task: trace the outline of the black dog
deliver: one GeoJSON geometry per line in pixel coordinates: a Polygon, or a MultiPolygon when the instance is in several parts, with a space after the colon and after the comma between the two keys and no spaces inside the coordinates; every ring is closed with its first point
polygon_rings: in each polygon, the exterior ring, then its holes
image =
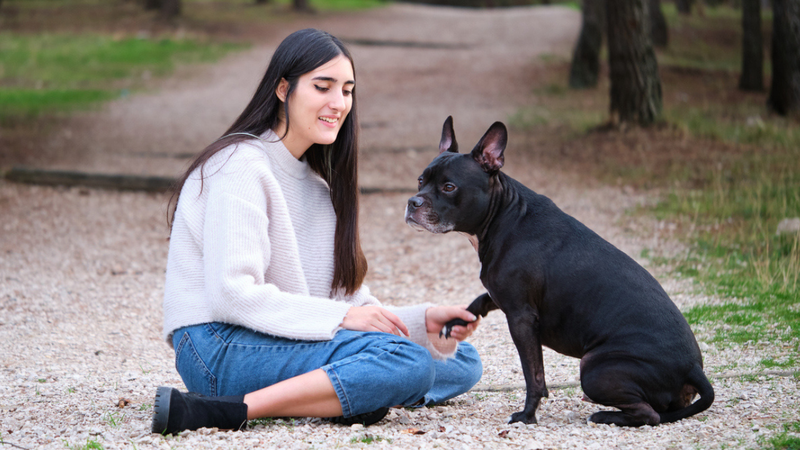
{"type": "MultiPolygon", "coordinates": [[[[548,197],[537,194],[498,170],[503,166],[507,132],[502,122],[493,123],[470,154],[459,154],[450,116],[444,124],[439,154],[420,176],[418,194],[409,199],[405,217],[407,224],[436,233],[455,231],[470,234],[482,264],[480,278],[488,292],[475,299],[467,310],[482,316],[499,307],[506,315],[510,332],[521,359],[527,390],[525,409],[512,415],[511,422],[537,423],[535,413],[541,398],[548,396],[543,369],[542,344],[568,356],[580,358],[581,385],[587,400],[622,410],[593,413],[591,422],[629,426],[653,425],[680,420],[705,410],[713,403],[714,390],[703,372],[701,353],[689,325],[657,281],[631,258],[572,217],[560,210],[548,197]],[[691,403],[697,393],[701,399],[691,403]]],[[[448,336],[453,325],[466,323],[457,318],[442,330],[448,336]]]]}

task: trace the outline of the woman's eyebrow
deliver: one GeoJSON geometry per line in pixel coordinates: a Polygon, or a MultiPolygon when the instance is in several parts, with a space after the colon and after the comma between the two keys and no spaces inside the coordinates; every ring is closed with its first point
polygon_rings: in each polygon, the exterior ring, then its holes
{"type": "MultiPolygon", "coordinates": [[[[336,83],[338,80],[332,77],[322,76],[312,78],[312,80],[326,81],[336,83]]],[[[345,84],[355,84],[355,80],[349,80],[344,83],[345,84]]]]}

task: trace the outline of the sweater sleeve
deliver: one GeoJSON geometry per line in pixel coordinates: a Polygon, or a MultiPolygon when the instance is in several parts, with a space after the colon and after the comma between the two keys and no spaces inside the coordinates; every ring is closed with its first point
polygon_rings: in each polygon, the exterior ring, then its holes
{"type": "Polygon", "coordinates": [[[417,305],[403,307],[385,306],[386,309],[394,313],[405,323],[409,330],[409,339],[414,342],[428,349],[432,356],[436,359],[443,360],[453,356],[457,349],[458,342],[454,339],[449,339],[439,338],[438,332],[428,334],[425,317],[427,309],[435,305],[427,303],[417,305]]]}
{"type": "MultiPolygon", "coordinates": [[[[326,298],[314,297],[302,292],[288,293],[265,280],[265,274],[270,263],[272,246],[269,238],[268,195],[269,186],[264,186],[263,177],[251,175],[245,170],[235,171],[236,178],[219,174],[222,178],[210,183],[203,228],[203,260],[206,296],[214,317],[221,321],[240,325],[269,334],[301,340],[328,340],[334,336],[351,305],[326,298]]],[[[293,276],[302,277],[302,267],[280,268],[293,276]]]]}

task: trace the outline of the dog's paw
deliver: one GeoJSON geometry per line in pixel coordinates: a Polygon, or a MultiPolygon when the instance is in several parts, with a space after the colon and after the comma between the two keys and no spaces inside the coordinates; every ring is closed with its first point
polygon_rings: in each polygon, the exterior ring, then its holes
{"type": "Polygon", "coordinates": [[[525,411],[520,411],[511,415],[510,419],[508,423],[521,422],[527,424],[537,424],[538,422],[534,414],[529,416],[525,411]]]}
{"type": "Polygon", "coordinates": [[[451,336],[451,331],[454,326],[465,326],[469,323],[459,318],[456,318],[446,323],[439,334],[440,339],[443,335],[448,340],[451,336]]]}

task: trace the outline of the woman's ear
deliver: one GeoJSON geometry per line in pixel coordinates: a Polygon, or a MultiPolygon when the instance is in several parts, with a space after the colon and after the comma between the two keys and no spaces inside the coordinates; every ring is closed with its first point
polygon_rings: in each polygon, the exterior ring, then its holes
{"type": "Polygon", "coordinates": [[[285,103],[289,87],[289,82],[285,78],[281,78],[281,80],[275,92],[280,101],[285,103]]]}

